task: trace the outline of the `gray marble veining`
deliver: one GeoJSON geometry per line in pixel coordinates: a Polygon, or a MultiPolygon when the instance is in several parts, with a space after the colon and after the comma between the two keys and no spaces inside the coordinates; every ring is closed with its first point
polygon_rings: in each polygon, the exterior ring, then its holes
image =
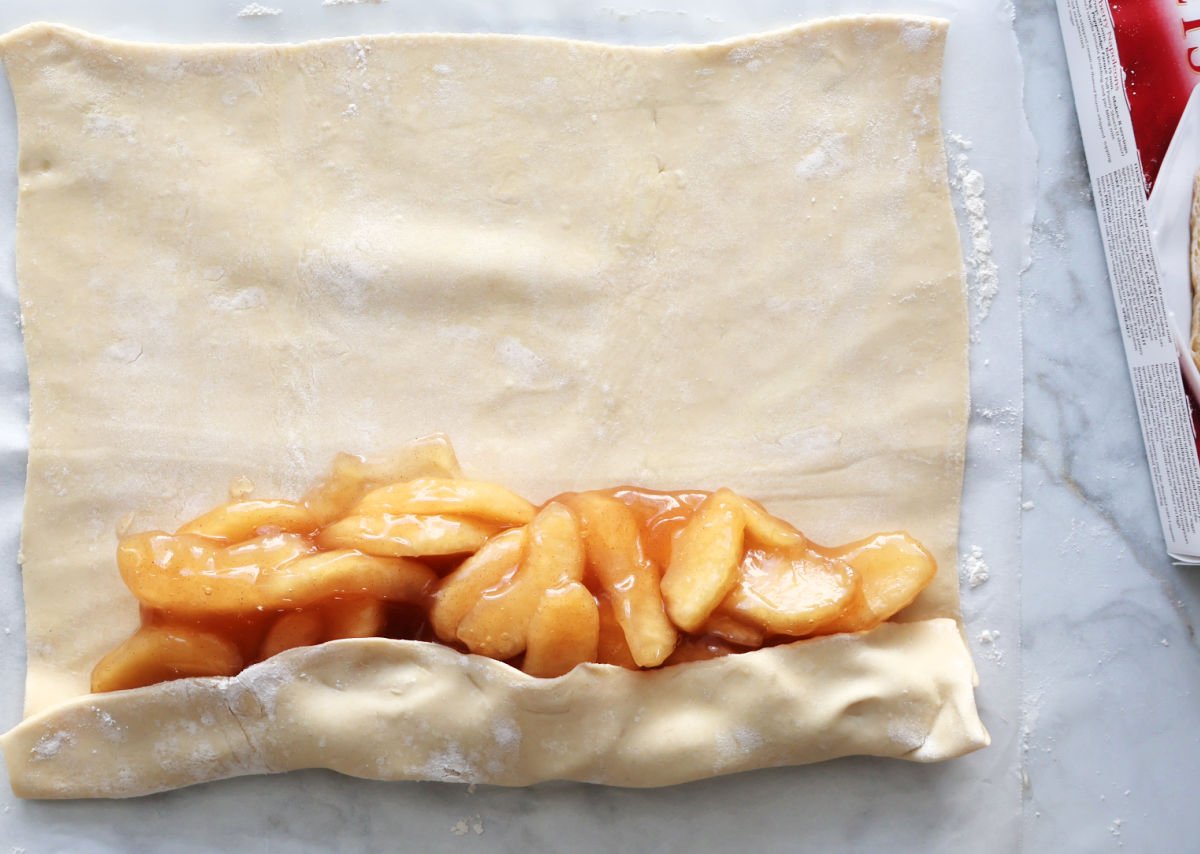
{"type": "Polygon", "coordinates": [[[1024,498],[1034,504],[1024,519],[1022,608],[1024,768],[1027,779],[1022,830],[1027,850],[1099,851],[1122,847],[1132,851],[1195,851],[1200,815],[1193,805],[1193,782],[1200,778],[1200,720],[1194,695],[1200,684],[1200,657],[1194,625],[1200,602],[1200,575],[1195,567],[1173,567],[1164,551],[1096,221],[1055,12],[1052,3],[1027,1],[1017,7],[1016,27],[1027,72],[1026,108],[1039,148],[1039,195],[1032,242],[1033,260],[1024,280],[1025,359],[1024,498]]]}

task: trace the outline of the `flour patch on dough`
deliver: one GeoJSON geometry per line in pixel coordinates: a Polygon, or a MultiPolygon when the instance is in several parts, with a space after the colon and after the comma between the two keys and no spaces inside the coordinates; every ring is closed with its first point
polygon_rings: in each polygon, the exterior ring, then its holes
{"type": "Polygon", "coordinates": [[[822,425],[816,425],[784,434],[764,441],[764,450],[772,454],[785,455],[798,470],[813,470],[833,465],[844,456],[841,448],[845,434],[822,425]]]}
{"type": "Polygon", "coordinates": [[[845,172],[849,165],[847,154],[847,135],[843,133],[834,133],[826,136],[799,161],[795,164],[794,173],[798,178],[807,179],[818,177],[825,179],[832,179],[845,172]]]}
{"type": "Polygon", "coordinates": [[[350,54],[351,60],[355,69],[360,72],[366,72],[368,65],[368,59],[372,49],[370,45],[357,40],[353,40],[348,43],[347,48],[350,54]]]}
{"type": "Polygon", "coordinates": [[[243,311],[265,307],[268,302],[267,294],[261,287],[253,286],[230,291],[226,290],[216,291],[210,294],[208,302],[211,308],[216,311],[227,312],[234,312],[243,311]]]}
{"type": "Polygon", "coordinates": [[[107,359],[123,364],[134,364],[143,353],[143,349],[140,343],[133,339],[123,339],[112,344],[105,348],[104,354],[107,359]]]}
{"type": "Polygon", "coordinates": [[[75,735],[68,730],[55,730],[43,736],[33,747],[31,751],[31,757],[34,761],[52,759],[63,749],[74,743],[75,735]]]}
{"type": "Polygon", "coordinates": [[[440,782],[467,782],[480,776],[477,765],[466,756],[458,744],[449,744],[442,750],[433,752],[422,768],[420,778],[440,782]]]}
{"type": "Polygon", "coordinates": [[[521,733],[515,722],[510,718],[497,715],[492,722],[492,734],[496,744],[501,748],[507,750],[518,750],[521,742],[521,733]]]}
{"type": "Polygon", "coordinates": [[[353,252],[354,247],[350,246],[343,250],[336,248],[324,248],[311,250],[305,253],[299,264],[299,276],[307,297],[314,302],[330,301],[343,310],[354,313],[362,311],[383,270],[374,264],[367,255],[353,252]]]}
{"type": "Polygon", "coordinates": [[[230,709],[237,715],[261,715],[272,721],[275,717],[280,693],[299,677],[287,654],[281,654],[262,662],[230,679],[222,680],[230,709]]]}
{"type": "Polygon", "coordinates": [[[745,758],[749,754],[756,752],[763,746],[763,739],[761,733],[748,725],[742,725],[729,730],[717,732],[715,737],[717,753],[717,766],[720,767],[745,758]]]}
{"type": "Polygon", "coordinates": [[[71,469],[65,464],[56,464],[45,467],[42,476],[44,481],[55,495],[59,497],[66,497],[69,493],[69,485],[72,478],[71,469]]]}
{"type": "Polygon", "coordinates": [[[925,22],[907,23],[901,28],[900,39],[910,51],[917,52],[927,49],[933,41],[934,33],[932,27],[925,22]]]}
{"type": "Polygon", "coordinates": [[[495,350],[496,357],[508,373],[508,382],[513,388],[532,390],[540,388],[561,388],[567,385],[569,381],[565,376],[560,375],[539,355],[514,336],[505,336],[498,341],[495,350]]]}
{"type": "Polygon", "coordinates": [[[727,60],[734,64],[744,64],[754,57],[757,51],[755,45],[744,45],[730,50],[727,55],[727,60]]]}
{"type": "Polygon", "coordinates": [[[483,332],[477,327],[464,324],[448,324],[437,327],[437,334],[452,343],[457,344],[465,344],[477,341],[483,336],[483,332]]]}
{"type": "Polygon", "coordinates": [[[145,73],[152,78],[165,82],[174,82],[180,80],[185,75],[185,68],[183,59],[179,54],[163,51],[144,66],[145,73]]]}
{"type": "Polygon", "coordinates": [[[132,145],[137,143],[136,122],[128,117],[116,115],[109,115],[92,109],[84,115],[84,129],[87,134],[93,136],[109,136],[119,138],[132,145]]]}
{"type": "Polygon", "coordinates": [[[899,713],[893,714],[889,719],[887,725],[888,736],[891,741],[910,751],[918,749],[924,744],[928,730],[928,724],[919,717],[916,708],[909,706],[899,713]]]}
{"type": "Polygon", "coordinates": [[[126,729],[107,711],[97,706],[92,706],[90,710],[94,719],[88,724],[97,728],[105,740],[115,743],[126,741],[126,729]]]}

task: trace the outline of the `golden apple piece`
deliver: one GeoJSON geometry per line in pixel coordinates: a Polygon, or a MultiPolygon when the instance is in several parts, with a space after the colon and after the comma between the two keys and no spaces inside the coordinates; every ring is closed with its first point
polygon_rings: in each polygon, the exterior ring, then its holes
{"type": "Polygon", "coordinates": [[[640,669],[630,650],[623,630],[617,620],[612,607],[606,598],[601,597],[597,603],[599,618],[599,632],[597,656],[596,660],[600,663],[613,665],[635,670],[640,669]]]}
{"type": "Polygon", "coordinates": [[[764,633],[761,627],[744,622],[718,611],[708,618],[701,630],[701,635],[711,635],[738,646],[754,649],[761,647],[764,641],[764,633]]]}
{"type": "Polygon", "coordinates": [[[369,491],[388,484],[424,477],[458,477],[461,472],[452,447],[445,435],[435,434],[408,443],[393,456],[377,460],[368,460],[356,455],[341,453],[335,457],[330,475],[307,494],[303,501],[322,526],[344,515],[369,491]]]}
{"type": "Polygon", "coordinates": [[[854,594],[840,612],[829,620],[822,623],[813,630],[812,634],[818,636],[844,632],[852,632],[868,630],[882,622],[871,608],[864,589],[865,585],[860,575],[860,583],[854,594]]]}
{"type": "Polygon", "coordinates": [[[530,622],[544,593],[551,588],[582,580],[584,567],[584,549],[578,523],[572,512],[560,502],[550,502],[528,524],[523,553],[516,572],[484,591],[480,599],[459,624],[457,636],[472,652],[501,660],[512,658],[525,650],[530,622]]]}
{"type": "Polygon", "coordinates": [[[579,664],[596,660],[599,640],[599,615],[594,597],[582,583],[572,582],[550,589],[543,594],[529,624],[527,646],[523,669],[532,676],[551,678],[565,674],[579,664]]]}
{"type": "Polygon", "coordinates": [[[384,602],[374,598],[332,599],[321,606],[324,624],[324,640],[375,637],[380,636],[385,628],[387,615],[384,602]]]}
{"type": "Polygon", "coordinates": [[[803,547],[806,543],[806,539],[802,533],[790,524],[772,515],[759,502],[739,496],[745,521],[745,536],[755,543],[766,548],[781,549],[803,547]]]}
{"type": "Polygon", "coordinates": [[[91,690],[96,693],[137,688],[180,678],[213,676],[234,676],[243,669],[243,658],[235,644],[217,635],[190,628],[152,626],[144,627],[102,659],[92,671],[91,690]]]}
{"type": "Polygon", "coordinates": [[[699,637],[690,636],[682,639],[672,655],[664,662],[664,666],[670,666],[714,659],[738,653],[739,649],[720,638],[712,636],[699,637]]]}
{"type": "Polygon", "coordinates": [[[324,631],[321,613],[313,610],[286,612],[276,619],[267,633],[259,648],[258,660],[264,660],[290,649],[318,644],[322,641],[324,631]]]}
{"type": "Polygon", "coordinates": [[[721,608],[722,612],[735,617],[740,621],[758,625],[769,634],[801,636],[811,633],[816,627],[837,616],[851,600],[859,583],[858,576],[847,563],[807,550],[787,552],[768,551],[756,548],[748,550],[741,564],[741,577],[721,608]]]}
{"type": "Polygon", "coordinates": [[[302,502],[322,526],[345,515],[374,484],[370,482],[364,470],[368,464],[362,457],[340,452],[334,459],[331,473],[326,479],[308,492],[302,502]]]}
{"type": "Polygon", "coordinates": [[[904,532],[880,534],[842,547],[825,550],[828,554],[849,564],[861,579],[862,597],[859,602],[819,628],[818,634],[867,630],[890,618],[909,605],[932,580],[937,570],[936,560],[923,546],[904,532]]]}
{"type": "Polygon", "coordinates": [[[336,596],[366,596],[391,601],[419,602],[437,579],[433,571],[419,562],[403,558],[380,558],[349,549],[316,553],[307,539],[293,534],[272,535],[225,547],[197,535],[174,535],[150,532],[122,539],[118,549],[118,567],[127,586],[141,603],[165,612],[195,616],[242,613],[303,607],[336,596]]]}
{"type": "Polygon", "coordinates": [[[244,500],[224,504],[181,526],[178,534],[193,534],[226,541],[242,541],[253,537],[262,532],[310,533],[318,527],[318,521],[308,508],[299,503],[283,500],[244,500]]]}
{"type": "Polygon", "coordinates": [[[587,565],[607,595],[616,620],[623,630],[629,651],[640,667],[656,667],[668,657],[678,641],[678,632],[667,616],[660,588],[659,570],[645,555],[636,518],[627,506],[613,497],[598,493],[584,493],[568,496],[565,500],[579,516],[587,555],[587,565]]]}
{"type": "Polygon", "coordinates": [[[347,549],[322,552],[285,564],[264,575],[258,584],[262,607],[267,608],[306,607],[328,599],[356,597],[374,598],[388,602],[422,603],[433,589],[438,578],[431,569],[420,562],[404,558],[382,558],[347,549]]]}
{"type": "Polygon", "coordinates": [[[354,514],[368,516],[384,514],[396,515],[415,514],[422,515],[445,514],[469,517],[507,526],[527,524],[536,513],[536,508],[523,498],[501,486],[488,482],[439,478],[422,478],[381,487],[367,494],[354,509],[354,514]]]}
{"type": "Polygon", "coordinates": [[[444,515],[424,515],[406,514],[400,515],[376,514],[351,516],[340,520],[323,529],[317,537],[317,545],[323,549],[351,548],[373,555],[387,557],[420,557],[471,553],[477,551],[497,529],[495,525],[471,519],[444,515]]]}
{"type": "Polygon", "coordinates": [[[668,615],[675,625],[694,634],[738,582],[738,565],[742,555],[744,532],[744,516],[741,499],[727,489],[721,489],[706,498],[674,540],[670,561],[661,581],[661,589],[668,615]]]}
{"type": "Polygon", "coordinates": [[[196,534],[173,534],[151,531],[121,538],[117,553],[118,568],[128,588],[144,604],[167,612],[206,613],[234,613],[254,610],[263,602],[256,588],[262,573],[313,553],[314,548],[302,535],[290,534],[264,536],[228,546],[196,534]]]}
{"type": "Polygon", "coordinates": [[[284,565],[317,552],[310,541],[300,534],[273,534],[259,536],[244,541],[218,547],[212,554],[212,561],[204,571],[219,575],[255,579],[284,565]]]}
{"type": "Polygon", "coordinates": [[[521,556],[527,529],[523,527],[511,529],[495,536],[451,573],[441,580],[434,595],[430,615],[431,622],[438,639],[448,643],[456,641],[459,626],[465,616],[480,600],[485,590],[496,585],[516,571],[521,556]]]}

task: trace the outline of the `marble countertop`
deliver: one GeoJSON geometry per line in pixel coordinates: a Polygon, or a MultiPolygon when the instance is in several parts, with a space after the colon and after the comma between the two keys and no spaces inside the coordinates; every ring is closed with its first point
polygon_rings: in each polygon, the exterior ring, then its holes
{"type": "MultiPolygon", "coordinates": [[[[19,802],[0,782],[0,852],[117,851],[138,844],[166,850],[305,850],[337,844],[350,851],[418,847],[422,850],[794,850],[798,848],[982,851],[1189,850],[1200,827],[1189,784],[1200,778],[1200,737],[1192,692],[1200,685],[1200,655],[1192,622],[1200,606],[1200,569],[1172,566],[1162,544],[1084,163],[1055,9],[1050,0],[1018,0],[1012,23],[1025,73],[1024,110],[1034,144],[1013,173],[1037,178],[1032,232],[1016,218],[996,239],[1023,231],[1029,238],[1027,268],[1020,236],[996,254],[1012,277],[995,310],[1011,299],[1013,316],[1002,343],[979,363],[1008,379],[1014,395],[991,401],[987,385],[976,388],[972,442],[1012,450],[1011,476],[993,477],[987,465],[969,471],[968,490],[997,490],[999,503],[972,499],[964,516],[963,555],[980,543],[994,579],[964,593],[964,613],[982,673],[981,706],[997,743],[963,761],[932,768],[854,759],[803,769],[778,769],[666,790],[639,791],[563,785],[511,790],[431,784],[376,784],[311,771],[274,781],[236,780],[121,804],[19,802]]],[[[124,36],[120,15],[105,17],[100,4],[47,0],[0,12],[0,30],[41,16],[124,36]]],[[[6,607],[0,644],[0,703],[6,727],[20,713],[19,611],[6,607]]],[[[319,35],[320,0],[286,3],[296,35],[319,35]]],[[[927,11],[984,4],[1008,20],[1009,7],[998,0],[918,0],[893,6],[927,11]]],[[[737,14],[716,2],[704,4],[717,34],[730,18],[771,5],[747,1],[737,14]]],[[[0,518],[0,556],[8,566],[16,552],[17,517],[0,518]]],[[[0,393],[19,397],[21,368],[0,365],[0,393]]],[[[990,205],[1011,190],[1001,169],[986,172],[990,205]]],[[[23,470],[23,451],[0,447],[3,473],[23,470]]],[[[845,8],[845,3],[817,1],[803,4],[806,15],[845,8]]],[[[244,2],[202,4],[230,19],[244,2]]],[[[610,9],[596,18],[619,30],[624,12],[610,9]]],[[[640,10],[645,20],[670,22],[678,12],[640,10]]],[[[20,491],[16,475],[0,477],[0,489],[20,491]]],[[[0,602],[19,588],[11,578],[0,587],[0,602]]],[[[977,128],[975,155],[984,158],[985,136],[977,128]]],[[[1,142],[0,159],[12,164],[16,153],[1,142]]],[[[270,39],[276,22],[253,22],[270,39]]],[[[11,229],[11,211],[0,214],[0,229],[11,229]]],[[[0,422],[15,410],[0,407],[0,422]]],[[[601,26],[590,37],[611,35],[601,26]]]]}
{"type": "Polygon", "coordinates": [[[1200,776],[1200,714],[1195,706],[1200,670],[1195,624],[1200,608],[1200,574],[1195,567],[1175,567],[1165,555],[1110,290],[1053,3],[1030,0],[1017,4],[1015,24],[1027,73],[1026,111],[1038,145],[1038,200],[1032,237],[1032,262],[1023,279],[1025,410],[1023,461],[1024,499],[1033,506],[1024,516],[1021,627],[1025,791],[1022,827],[1026,850],[1095,851],[1120,846],[1136,851],[1193,850],[1200,824],[1189,783],[1200,776]]]}

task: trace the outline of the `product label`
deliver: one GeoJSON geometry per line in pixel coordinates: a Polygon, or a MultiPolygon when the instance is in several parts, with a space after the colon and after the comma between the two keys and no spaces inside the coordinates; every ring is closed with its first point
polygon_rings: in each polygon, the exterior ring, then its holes
{"type": "MultiPolygon", "coordinates": [[[[1148,199],[1200,73],[1191,64],[1200,65],[1200,0],[1189,11],[1187,2],[1079,0],[1060,0],[1058,8],[1093,192],[1162,527],[1170,555],[1182,561],[1200,564],[1200,457],[1197,453],[1193,408],[1183,379],[1192,355],[1180,347],[1189,320],[1169,311],[1158,259],[1158,237],[1148,218],[1148,199]]],[[[1190,288],[1190,283],[1170,281],[1167,286],[1190,288]]]]}

